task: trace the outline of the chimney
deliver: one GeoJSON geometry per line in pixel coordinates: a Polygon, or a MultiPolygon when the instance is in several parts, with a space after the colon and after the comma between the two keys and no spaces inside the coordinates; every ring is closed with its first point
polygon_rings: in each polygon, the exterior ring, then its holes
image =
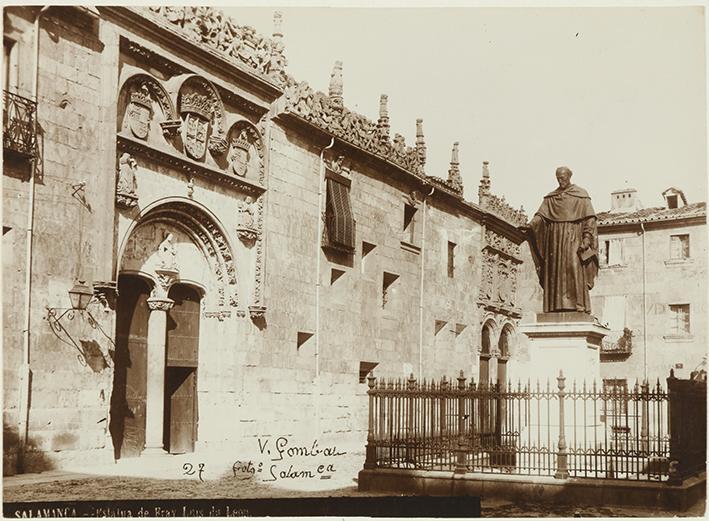
{"type": "Polygon", "coordinates": [[[637,194],[637,190],[633,188],[625,188],[611,192],[611,212],[621,213],[626,212],[632,212],[642,208],[642,205],[639,200],[637,194]]]}

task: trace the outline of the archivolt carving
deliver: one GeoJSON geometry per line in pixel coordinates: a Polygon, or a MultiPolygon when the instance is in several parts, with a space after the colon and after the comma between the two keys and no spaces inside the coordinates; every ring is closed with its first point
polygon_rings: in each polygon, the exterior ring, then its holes
{"type": "Polygon", "coordinates": [[[217,281],[217,305],[224,306],[228,299],[229,304],[235,307],[239,305],[236,275],[233,257],[228,241],[217,225],[209,216],[192,205],[180,202],[173,202],[153,210],[146,216],[146,220],[165,218],[177,220],[198,239],[201,247],[207,254],[208,261],[217,281]]]}

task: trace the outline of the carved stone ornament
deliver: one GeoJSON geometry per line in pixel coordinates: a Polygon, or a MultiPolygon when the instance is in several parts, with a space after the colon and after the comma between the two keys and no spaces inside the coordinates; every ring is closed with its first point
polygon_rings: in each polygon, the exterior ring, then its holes
{"type": "Polygon", "coordinates": [[[423,166],[420,161],[420,151],[406,145],[402,135],[396,135],[393,144],[387,137],[388,125],[382,123],[382,117],[377,123],[338,105],[338,99],[333,100],[325,94],[313,90],[306,82],[298,83],[292,81],[285,90],[286,110],[291,113],[364,150],[387,160],[420,177],[425,177],[423,166]]]}
{"type": "Polygon", "coordinates": [[[266,310],[267,310],[265,306],[257,306],[251,305],[253,306],[249,306],[249,315],[252,320],[257,320],[261,319],[265,317],[266,310]]]}
{"type": "Polygon", "coordinates": [[[231,318],[231,310],[218,310],[216,311],[204,311],[202,314],[203,318],[214,318],[218,319],[218,321],[222,322],[227,318],[231,318]]]}
{"type": "Polygon", "coordinates": [[[133,157],[127,153],[123,153],[119,160],[119,167],[116,191],[116,202],[119,207],[130,208],[135,207],[138,202],[138,197],[136,191],[136,181],[137,163],[133,157]]]}
{"type": "Polygon", "coordinates": [[[281,16],[274,17],[274,27],[273,40],[257,34],[252,27],[237,25],[234,20],[224,15],[220,10],[205,6],[161,6],[147,8],[152,15],[160,17],[166,22],[175,26],[189,39],[200,43],[224,55],[225,59],[242,63],[269,77],[274,83],[281,84],[286,80],[285,68],[286,64],[281,29],[281,16]]]}
{"type": "Polygon", "coordinates": [[[231,139],[228,157],[228,171],[238,176],[244,177],[247,173],[248,169],[250,156],[249,153],[250,145],[248,138],[247,132],[244,128],[237,137],[231,139]]]}
{"type": "Polygon", "coordinates": [[[150,122],[152,118],[152,103],[150,97],[150,92],[147,85],[143,82],[138,89],[130,94],[130,102],[126,110],[126,114],[131,131],[138,139],[146,139],[149,133],[150,126],[150,122]]]}
{"type": "Polygon", "coordinates": [[[95,281],[93,284],[93,289],[94,295],[98,301],[103,307],[105,312],[116,309],[117,289],[117,285],[116,281],[95,281]]]}
{"type": "Polygon", "coordinates": [[[150,297],[147,301],[148,306],[151,311],[161,311],[168,312],[173,306],[175,302],[171,299],[167,298],[155,297],[150,297]]]}
{"type": "Polygon", "coordinates": [[[209,126],[211,115],[210,99],[207,96],[196,92],[191,92],[182,95],[181,102],[181,110],[184,114],[183,139],[186,153],[192,158],[198,160],[203,158],[207,149],[207,145],[209,126]]]}
{"type": "Polygon", "coordinates": [[[167,233],[158,247],[158,254],[160,262],[160,269],[167,272],[173,272],[177,273],[179,271],[177,263],[176,252],[176,248],[174,242],[174,237],[172,233],[167,233]]]}
{"type": "Polygon", "coordinates": [[[208,149],[212,155],[222,155],[227,151],[228,147],[228,142],[223,136],[219,135],[213,135],[209,137],[208,144],[208,149]]]}
{"type": "Polygon", "coordinates": [[[182,125],[182,121],[179,119],[172,120],[165,120],[160,123],[164,138],[172,138],[176,136],[180,133],[182,125]]]}
{"type": "Polygon", "coordinates": [[[489,229],[486,232],[486,243],[489,247],[513,257],[518,258],[520,254],[520,246],[509,239],[489,229]]]}

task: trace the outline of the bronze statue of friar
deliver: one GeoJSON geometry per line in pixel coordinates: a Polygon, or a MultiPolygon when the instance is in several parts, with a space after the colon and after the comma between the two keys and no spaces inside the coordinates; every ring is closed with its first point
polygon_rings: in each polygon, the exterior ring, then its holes
{"type": "Polygon", "coordinates": [[[527,238],[543,292],[543,309],[545,313],[556,312],[575,312],[592,313],[589,292],[593,287],[598,271],[598,240],[596,216],[588,193],[582,188],[571,183],[572,171],[567,167],[560,167],[555,171],[559,187],[545,196],[541,205],[529,224],[520,228],[527,238]]]}

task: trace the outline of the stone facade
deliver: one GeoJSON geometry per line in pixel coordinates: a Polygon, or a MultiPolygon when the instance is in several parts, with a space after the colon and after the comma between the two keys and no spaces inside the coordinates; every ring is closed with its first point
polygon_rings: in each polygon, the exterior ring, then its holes
{"type": "Polygon", "coordinates": [[[385,98],[378,123],[345,109],[336,69],[330,94],[315,93],[286,75],[278,16],[272,39],[264,39],[212,10],[53,7],[40,14],[38,36],[32,28],[39,9],[16,7],[4,10],[4,30],[22,57],[17,92],[32,97],[33,38],[39,37],[37,116],[40,130],[36,158],[10,158],[4,163],[4,240],[3,330],[5,472],[67,466],[76,460],[121,458],[121,440],[162,451],[164,388],[153,383],[167,377],[176,349],[195,344],[197,350],[175,366],[193,381],[192,451],[255,445],[252,437],[309,434],[363,451],[367,425],[366,388],[361,375],[374,366],[377,376],[430,378],[463,370],[469,375],[502,376],[494,361],[501,360],[507,377],[523,377],[524,343],[515,332],[520,318],[540,300],[528,252],[516,227],[527,217],[490,193],[486,169],[484,202],[465,202],[455,144],[447,180],[426,174],[423,126],[418,122],[416,147],[406,147],[398,136],[389,141],[385,98]],[[355,227],[354,249],[328,248],[323,236],[328,187],[324,173],[345,181],[355,227]],[[131,396],[131,374],[143,362],[125,360],[125,349],[141,332],[147,351],[140,397],[131,396]],[[85,311],[69,312],[55,321],[70,306],[68,291],[78,279],[86,281],[96,294],[85,311]],[[26,283],[26,229],[31,188],[29,172],[36,165],[30,287],[26,283]],[[130,439],[119,420],[138,424],[138,439],[130,439]],[[29,295],[29,342],[23,337],[29,295]],[[23,459],[18,463],[18,447],[27,436],[23,459]],[[180,329],[189,312],[193,329],[180,329]],[[132,290],[138,300],[126,308],[132,290]]]}
{"type": "Polygon", "coordinates": [[[604,379],[626,380],[629,385],[646,376],[652,381],[666,379],[672,368],[678,378],[688,378],[693,370],[706,369],[707,339],[706,319],[707,301],[706,285],[707,267],[706,206],[703,202],[688,204],[682,192],[678,206],[643,208],[636,199],[634,190],[627,189],[611,195],[613,206],[609,212],[599,214],[600,271],[592,296],[594,313],[610,327],[611,331],[601,355],[601,374],[604,379]]]}

